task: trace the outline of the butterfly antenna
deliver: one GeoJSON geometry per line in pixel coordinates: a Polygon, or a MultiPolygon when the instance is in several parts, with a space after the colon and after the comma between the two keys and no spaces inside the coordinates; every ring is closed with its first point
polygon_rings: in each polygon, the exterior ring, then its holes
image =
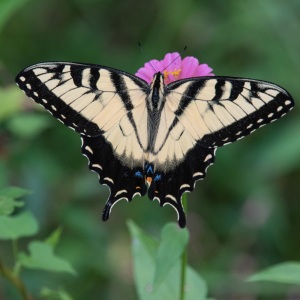
{"type": "MultiPolygon", "coordinates": [[[[138,47],[139,45],[140,50],[143,55],[146,61],[146,56],[143,50],[142,46],[140,42],[138,42],[138,47]]],[[[152,64],[150,60],[149,63],[155,72],[157,73],[157,71],[153,64],[152,64]]]]}
{"type": "MultiPolygon", "coordinates": [[[[180,54],[172,60],[164,69],[163,71],[165,71],[173,62],[174,64],[174,60],[175,62],[181,55],[180,54]]],[[[187,46],[185,46],[183,50],[183,52],[185,52],[187,48],[187,46]]]]}

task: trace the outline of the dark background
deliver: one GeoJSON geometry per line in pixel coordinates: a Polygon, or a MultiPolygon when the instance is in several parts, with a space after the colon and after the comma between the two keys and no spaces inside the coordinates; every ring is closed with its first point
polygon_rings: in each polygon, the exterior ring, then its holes
{"type": "MultiPolygon", "coordinates": [[[[158,237],[161,228],[166,222],[175,221],[176,213],[168,206],[161,210],[158,203],[137,197],[129,204],[123,200],[115,206],[109,222],[103,223],[100,219],[103,206],[108,195],[108,188],[99,186],[96,174],[88,171],[86,158],[81,157],[79,136],[55,120],[14,86],[14,78],[25,66],[44,61],[68,61],[98,63],[133,73],[151,58],[162,59],[167,52],[181,51],[187,46],[183,56],[191,55],[212,67],[216,75],[223,75],[261,79],[279,84],[289,91],[295,98],[296,108],[284,118],[258,131],[251,136],[218,150],[215,165],[211,167],[205,180],[198,183],[194,192],[188,195],[188,226],[191,236],[189,247],[189,263],[207,280],[210,296],[219,299],[300,299],[300,287],[267,283],[261,284],[244,283],[247,276],[263,268],[280,262],[300,260],[300,125],[298,104],[300,92],[300,0],[232,1],[160,0],[150,1],[122,0],[8,1],[3,0],[0,5],[0,186],[16,185],[33,190],[33,194],[26,199],[27,206],[40,221],[42,229],[38,237],[45,237],[59,225],[64,229],[57,253],[71,262],[79,274],[76,278],[69,275],[49,275],[45,272],[27,271],[22,275],[32,291],[37,293],[42,285],[53,287],[61,286],[76,299],[137,299],[133,280],[130,241],[126,220],[131,219],[148,232],[158,237]],[[139,41],[143,45],[144,55],[138,46],[139,41]]],[[[0,256],[10,257],[10,245],[0,242],[0,256]]],[[[0,290],[11,290],[4,281],[0,281],[0,290]]]]}

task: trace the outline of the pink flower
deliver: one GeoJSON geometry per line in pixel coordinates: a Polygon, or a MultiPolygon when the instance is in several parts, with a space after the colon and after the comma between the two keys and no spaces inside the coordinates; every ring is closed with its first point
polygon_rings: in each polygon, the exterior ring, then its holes
{"type": "Polygon", "coordinates": [[[214,76],[212,69],[206,64],[199,64],[199,60],[191,56],[186,57],[182,60],[179,53],[175,52],[172,53],[167,53],[164,58],[164,59],[159,61],[155,59],[145,63],[144,67],[140,68],[135,75],[145,80],[146,82],[151,83],[155,73],[160,72],[164,74],[165,84],[181,79],[194,77],[205,76],[214,76]]]}

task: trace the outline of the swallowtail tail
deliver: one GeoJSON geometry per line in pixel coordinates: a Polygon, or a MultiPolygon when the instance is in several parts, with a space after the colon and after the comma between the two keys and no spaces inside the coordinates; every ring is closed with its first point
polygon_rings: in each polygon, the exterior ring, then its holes
{"type": "Polygon", "coordinates": [[[169,203],[177,212],[179,225],[184,228],[186,221],[181,199],[183,193],[194,189],[196,181],[204,178],[208,167],[214,163],[216,148],[240,139],[261,127],[285,115],[293,107],[294,102],[290,94],[282,88],[272,83],[249,79],[226,77],[198,77],[179,80],[165,85],[162,72],[156,73],[150,85],[140,78],[122,71],[98,65],[60,62],[49,62],[33,65],[23,70],[16,78],[16,82],[26,95],[44,107],[57,119],[80,134],[82,139],[82,153],[89,159],[89,168],[99,174],[99,182],[108,186],[111,192],[103,211],[103,220],[108,220],[113,204],[122,199],[131,200],[136,195],[145,195],[148,191],[148,197],[152,200],[157,199],[162,207],[169,203]]]}

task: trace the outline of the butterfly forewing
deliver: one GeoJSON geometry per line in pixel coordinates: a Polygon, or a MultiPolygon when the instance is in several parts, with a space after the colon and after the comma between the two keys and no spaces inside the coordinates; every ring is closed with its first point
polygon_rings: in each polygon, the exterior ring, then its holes
{"type": "Polygon", "coordinates": [[[197,140],[205,147],[218,147],[235,141],[253,132],[258,128],[281,117],[294,107],[294,102],[289,93],[280,87],[272,83],[248,79],[220,77],[205,77],[188,80],[184,80],[169,85],[169,99],[178,105],[177,110],[175,112],[179,123],[197,140]]]}
{"type": "Polygon", "coordinates": [[[84,135],[95,136],[106,131],[111,126],[118,123],[121,118],[130,113],[133,108],[141,105],[145,105],[143,97],[138,97],[132,98],[125,93],[129,90],[136,94],[140,93],[143,96],[144,91],[147,87],[146,83],[135,76],[116,70],[96,65],[91,65],[72,63],[42,63],[26,68],[17,76],[16,81],[20,88],[30,97],[35,101],[43,106],[51,113],[62,122],[76,131],[84,135]],[[135,104],[132,100],[136,100],[135,104]],[[114,111],[113,115],[110,111],[114,111]]]}
{"type": "MultiPolygon", "coordinates": [[[[35,101],[43,106],[57,119],[80,134],[82,139],[82,151],[89,161],[89,168],[99,174],[99,182],[110,187],[110,194],[103,212],[103,220],[107,220],[114,204],[121,199],[129,201],[136,195],[145,195],[148,186],[148,195],[151,200],[157,199],[162,206],[169,204],[177,210],[179,226],[184,227],[186,222],[181,200],[183,192],[194,190],[196,181],[204,178],[208,168],[214,161],[217,147],[233,142],[251,133],[260,127],[281,117],[293,107],[294,103],[290,95],[282,88],[271,83],[247,79],[220,77],[202,77],[179,80],[164,86],[163,82],[157,86],[163,87],[163,94],[136,76],[114,69],[97,65],[70,63],[42,63],[27,68],[17,76],[16,81],[20,88],[35,101]],[[164,104],[155,112],[149,95],[161,95],[161,99],[154,100],[164,104]]],[[[153,77],[158,82],[163,79],[160,72],[153,77]]]]}

